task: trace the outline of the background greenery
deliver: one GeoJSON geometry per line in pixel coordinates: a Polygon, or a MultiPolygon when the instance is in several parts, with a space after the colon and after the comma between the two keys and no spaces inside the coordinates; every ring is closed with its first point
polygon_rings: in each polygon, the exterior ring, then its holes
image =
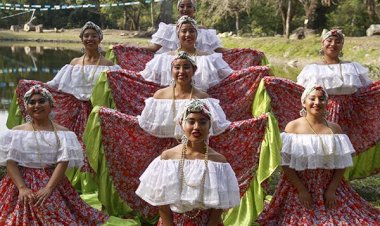
{"type": "MultiPolygon", "coordinates": [[[[339,27],[343,28],[346,35],[351,36],[363,36],[370,24],[380,24],[380,0],[197,0],[198,5],[196,19],[202,25],[215,28],[220,32],[232,32],[252,36],[271,36],[286,33],[285,21],[288,16],[290,31],[304,26],[305,19],[309,20],[305,27],[319,32],[324,28],[339,27]]],[[[36,11],[34,24],[43,24],[46,29],[59,28],[71,29],[81,27],[86,21],[90,20],[100,25],[104,29],[146,30],[150,27],[156,27],[160,21],[173,22],[179,16],[176,8],[177,0],[168,0],[151,3],[150,0],[130,0],[121,2],[140,2],[140,5],[103,8],[71,9],[55,11],[36,11]]],[[[63,1],[53,0],[39,0],[35,1],[25,0],[1,0],[0,2],[16,4],[55,4],[59,5],[68,4],[93,4],[114,3],[119,2],[112,0],[67,0],[63,1]]],[[[12,25],[22,25],[31,18],[31,12],[21,15],[0,20],[0,28],[8,28],[12,25]]],[[[18,13],[21,11],[0,10],[0,18],[18,13]]]]}

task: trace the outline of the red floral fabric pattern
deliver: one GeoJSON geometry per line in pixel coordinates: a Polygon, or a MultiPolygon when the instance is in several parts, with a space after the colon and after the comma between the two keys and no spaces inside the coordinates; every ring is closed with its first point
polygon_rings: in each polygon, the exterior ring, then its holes
{"type": "MultiPolygon", "coordinates": [[[[129,46],[125,46],[121,44],[117,45],[114,45],[112,50],[117,59],[117,63],[121,68],[129,70],[138,72],[144,70],[146,64],[154,57],[153,53],[141,48],[129,46]]],[[[229,65],[233,70],[238,70],[250,67],[251,66],[258,66],[262,65],[262,60],[265,59],[265,55],[262,51],[255,50],[248,48],[237,48],[235,49],[231,49],[223,53],[223,58],[229,65]]]]}
{"type": "MultiPolygon", "coordinates": [[[[88,101],[81,101],[75,98],[73,95],[62,92],[43,83],[39,81],[31,80],[20,80],[16,90],[17,99],[18,105],[24,118],[26,117],[26,110],[24,104],[24,94],[34,85],[38,84],[50,91],[55,100],[55,104],[53,110],[55,114],[54,121],[60,125],[65,127],[74,132],[77,136],[83,148],[85,151],[85,145],[82,138],[83,134],[87,121],[89,115],[92,109],[92,104],[88,101]]],[[[86,172],[93,172],[88,162],[87,155],[83,150],[84,158],[84,165],[82,166],[81,171],[86,172]]]]}
{"type": "Polygon", "coordinates": [[[274,195],[270,203],[265,208],[263,212],[259,215],[258,222],[261,225],[345,225],[349,226],[354,225],[380,225],[380,211],[373,207],[355,192],[346,181],[342,180],[339,185],[335,193],[337,197],[336,202],[336,207],[329,209],[325,207],[324,197],[324,193],[329,185],[335,171],[324,169],[297,171],[297,174],[311,195],[313,202],[311,209],[307,209],[301,204],[298,197],[298,193],[295,187],[282,175],[274,195]]]}
{"type": "MultiPolygon", "coordinates": [[[[231,121],[246,119],[251,118],[251,108],[254,96],[260,81],[263,78],[270,75],[270,71],[268,67],[264,66],[254,66],[235,72],[215,86],[211,87],[208,91],[208,94],[212,97],[221,100],[220,104],[228,118],[231,121]]],[[[154,92],[163,87],[153,82],[146,81],[134,73],[120,70],[116,71],[108,71],[107,74],[108,81],[117,110],[126,114],[135,116],[140,114],[144,107],[144,100],[149,97],[153,96],[154,92]]]]}
{"type": "MultiPolygon", "coordinates": [[[[204,210],[198,213],[198,210],[192,210],[194,211],[186,212],[186,216],[185,214],[175,213],[173,211],[173,221],[174,225],[179,226],[206,226],[209,218],[210,212],[210,210],[204,210]]],[[[157,226],[163,226],[162,219],[160,218],[158,223],[157,226]]],[[[222,226],[224,225],[221,221],[217,226],[222,226]]]]}
{"type": "MultiPolygon", "coordinates": [[[[359,90],[353,94],[349,95],[330,95],[329,98],[328,108],[329,114],[327,118],[328,120],[339,124],[343,130],[349,137],[356,151],[356,155],[375,145],[380,139],[380,81],[359,90]]],[[[300,99],[304,88],[290,80],[274,77],[266,77],[264,79],[266,90],[271,99],[271,108],[279,123],[280,129],[283,130],[288,122],[300,117],[299,112],[302,107],[300,99]]]]}
{"type": "MultiPolygon", "coordinates": [[[[133,208],[148,218],[157,214],[157,209],[146,203],[134,193],[139,184],[139,177],[153,160],[163,151],[178,144],[176,140],[169,138],[164,139],[151,136],[140,128],[138,123],[136,117],[124,114],[114,110],[102,107],[99,111],[99,115],[101,120],[102,142],[108,167],[113,183],[121,198],[133,208]],[[125,160],[129,160],[127,165],[125,160]]],[[[218,152],[225,156],[236,174],[238,181],[241,195],[243,195],[248,187],[258,164],[261,144],[264,138],[268,116],[264,115],[258,118],[253,118],[248,120],[238,121],[231,124],[223,134],[210,138],[210,146],[218,152]]]]}
{"type": "MultiPolygon", "coordinates": [[[[100,225],[108,219],[107,215],[87,205],[81,198],[65,177],[53,191],[42,206],[38,206],[25,202],[21,202],[17,199],[19,194],[18,189],[10,177],[7,174],[0,182],[0,224],[3,225],[100,225]]],[[[28,188],[35,192],[46,186],[53,173],[53,169],[36,169],[19,167],[21,175],[28,188]]]]}

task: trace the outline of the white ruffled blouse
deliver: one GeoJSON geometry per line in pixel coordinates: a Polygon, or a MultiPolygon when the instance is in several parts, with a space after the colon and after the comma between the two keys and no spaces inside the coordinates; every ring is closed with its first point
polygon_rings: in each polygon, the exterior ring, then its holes
{"type": "Polygon", "coordinates": [[[163,160],[158,156],[147,168],[140,178],[140,184],[136,192],[137,195],[150,204],[154,206],[170,205],[171,210],[177,213],[181,213],[197,209],[226,209],[231,208],[239,204],[240,200],[239,189],[236,176],[229,163],[223,163],[208,161],[208,173],[206,170],[204,189],[201,189],[201,181],[205,171],[206,167],[203,160],[185,160],[183,169],[186,183],[192,185],[196,185],[191,187],[185,184],[182,185],[180,176],[179,159],[169,160],[163,160]]]}
{"type": "MultiPolygon", "coordinates": [[[[180,47],[179,41],[177,35],[176,26],[172,24],[166,24],[161,22],[157,31],[152,37],[151,43],[157,44],[162,46],[157,53],[162,53],[175,50],[180,47]]],[[[203,29],[201,28],[197,30],[198,32],[197,39],[195,44],[196,48],[203,52],[207,52],[212,53],[216,49],[222,47],[220,40],[217,35],[216,30],[212,29],[203,29]]]]}
{"type": "Polygon", "coordinates": [[[59,162],[68,161],[68,168],[75,167],[81,167],[83,164],[83,156],[82,147],[77,138],[76,134],[70,131],[57,131],[60,143],[59,149],[57,147],[57,143],[55,133],[52,131],[40,131],[36,132],[32,131],[16,130],[8,130],[6,131],[0,132],[0,165],[6,166],[7,160],[12,160],[16,162],[21,166],[31,168],[45,168],[53,165],[59,162]]]}
{"type": "MultiPolygon", "coordinates": [[[[179,138],[183,135],[183,131],[178,121],[186,105],[190,103],[190,99],[181,99],[175,100],[175,114],[173,111],[173,99],[156,99],[151,97],[145,100],[145,106],[141,114],[137,117],[140,127],[148,133],[152,135],[157,137],[168,138],[179,138]]],[[[219,100],[212,98],[205,99],[200,99],[205,102],[209,109],[212,116],[210,132],[210,136],[220,135],[231,123],[231,122],[227,120],[224,112],[219,104],[219,100]]]]}
{"type": "Polygon", "coordinates": [[[357,89],[363,87],[367,86],[373,82],[368,76],[369,70],[358,63],[354,62],[347,62],[347,63],[324,65],[322,64],[314,64],[306,65],[297,78],[297,83],[306,88],[309,84],[318,84],[324,87],[329,94],[334,95],[342,95],[351,94],[357,91],[357,89]]]}
{"type": "Polygon", "coordinates": [[[352,155],[355,151],[347,135],[343,134],[303,134],[281,133],[281,137],[283,142],[283,146],[281,152],[281,165],[290,167],[298,171],[309,169],[342,169],[353,165],[351,153],[352,155]]]}
{"type": "MultiPolygon", "coordinates": [[[[191,57],[195,60],[197,67],[193,79],[195,82],[195,86],[200,89],[205,90],[217,84],[222,80],[230,75],[233,71],[229,66],[223,59],[221,53],[212,53],[214,54],[197,56],[191,57]]],[[[164,86],[168,86],[173,78],[171,72],[171,64],[175,57],[176,57],[174,52],[170,52],[166,53],[160,54],[155,54],[154,58],[146,64],[146,66],[144,70],[140,72],[140,73],[145,80],[151,81],[159,84],[164,86]]]]}
{"type": "Polygon", "coordinates": [[[90,99],[92,92],[94,86],[102,71],[113,70],[121,69],[119,65],[110,66],[98,65],[100,66],[92,65],[84,65],[83,69],[84,73],[83,76],[82,69],[82,65],[74,65],[68,64],[63,67],[60,70],[56,75],[51,81],[47,82],[48,85],[58,89],[60,91],[71,94],[80,100],[87,101],[90,99]]]}

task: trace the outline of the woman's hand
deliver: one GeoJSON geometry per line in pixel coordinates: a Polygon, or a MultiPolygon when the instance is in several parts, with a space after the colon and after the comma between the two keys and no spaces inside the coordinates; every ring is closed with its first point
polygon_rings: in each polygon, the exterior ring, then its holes
{"type": "Polygon", "coordinates": [[[30,202],[28,203],[33,204],[35,201],[36,197],[33,191],[30,189],[26,187],[23,187],[19,189],[19,194],[18,199],[22,202],[30,202]]]}
{"type": "Polygon", "coordinates": [[[324,194],[325,204],[326,208],[329,208],[330,209],[335,207],[336,206],[336,202],[337,198],[336,197],[335,190],[333,189],[327,189],[324,194]]]}
{"type": "Polygon", "coordinates": [[[299,190],[298,195],[300,202],[305,208],[310,209],[312,208],[312,198],[309,192],[305,189],[304,189],[300,191],[299,190]]]}
{"type": "Polygon", "coordinates": [[[45,187],[41,189],[36,193],[36,201],[35,206],[39,206],[43,205],[46,200],[51,194],[53,190],[53,189],[49,187],[45,187]]]}

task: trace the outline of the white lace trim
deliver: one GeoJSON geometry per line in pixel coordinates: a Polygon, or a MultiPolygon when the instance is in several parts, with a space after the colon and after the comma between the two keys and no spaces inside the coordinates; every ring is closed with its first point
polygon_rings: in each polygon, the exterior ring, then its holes
{"type": "MultiPolygon", "coordinates": [[[[225,209],[233,207],[239,204],[240,199],[238,183],[235,175],[229,163],[221,163],[210,161],[208,163],[208,172],[205,179],[204,196],[200,198],[201,192],[200,186],[194,188],[186,185],[182,185],[182,193],[181,190],[181,184],[179,168],[179,160],[162,160],[158,156],[147,168],[140,178],[140,184],[136,192],[136,194],[153,206],[170,205],[171,210],[178,213],[189,211],[193,209],[202,208],[209,209],[207,208],[225,209]]],[[[199,185],[205,169],[204,160],[185,160],[184,165],[184,172],[187,184],[199,185]]]]}
{"type": "Polygon", "coordinates": [[[343,134],[323,134],[319,135],[311,134],[299,134],[281,133],[281,137],[283,141],[283,146],[281,152],[282,159],[281,164],[297,170],[314,169],[320,168],[327,169],[345,168],[353,165],[351,153],[356,153],[347,135],[343,134]]]}
{"type": "Polygon", "coordinates": [[[322,86],[326,89],[329,94],[338,95],[351,94],[355,92],[359,88],[367,86],[373,82],[368,76],[369,70],[358,63],[354,62],[348,63],[341,63],[342,72],[340,69],[340,64],[333,64],[329,65],[315,64],[306,65],[297,78],[297,83],[305,87],[309,84],[318,84],[322,86]]]}
{"type": "MultiPolygon", "coordinates": [[[[217,84],[222,80],[230,75],[233,71],[226,62],[222,59],[222,54],[218,53],[214,53],[214,54],[198,56],[193,57],[197,65],[197,69],[192,79],[195,81],[195,86],[200,89],[205,90],[217,84]]],[[[176,55],[172,52],[168,52],[170,53],[156,54],[151,61],[147,63],[145,69],[142,71],[140,73],[145,80],[151,81],[157,83],[161,85],[166,86],[170,85],[170,81],[172,80],[171,68],[171,64],[176,55]]]]}
{"type": "Polygon", "coordinates": [[[0,133],[0,165],[6,166],[7,160],[14,160],[21,166],[33,168],[43,168],[46,166],[41,166],[41,160],[42,163],[50,166],[62,161],[69,161],[68,168],[75,167],[81,167],[83,164],[83,156],[82,147],[74,133],[70,131],[57,131],[60,142],[60,148],[57,150],[55,133],[51,131],[42,131],[36,134],[38,139],[39,149],[38,148],[34,133],[33,131],[15,130],[9,130],[0,133]],[[41,134],[45,138],[41,139],[41,134]],[[45,139],[49,144],[44,141],[45,139]]]}
{"type": "Polygon", "coordinates": [[[56,75],[51,81],[47,82],[48,85],[53,87],[63,92],[71,94],[77,98],[77,99],[86,101],[90,99],[92,92],[93,87],[95,86],[96,82],[100,75],[102,71],[121,69],[119,65],[109,66],[105,66],[99,65],[98,67],[95,65],[85,65],[83,69],[84,71],[84,80],[82,73],[82,65],[72,65],[68,64],[63,67],[60,70],[56,75]]]}
{"type": "MultiPolygon", "coordinates": [[[[156,53],[162,53],[170,51],[174,51],[180,47],[179,42],[176,31],[176,26],[172,24],[166,24],[161,22],[157,31],[152,37],[151,43],[157,44],[163,47],[156,53]]],[[[217,35],[216,30],[212,29],[198,29],[198,34],[195,47],[203,52],[213,53],[215,49],[222,47],[219,37],[217,35]]]]}
{"type": "MultiPolygon", "coordinates": [[[[172,99],[156,99],[151,97],[145,100],[145,106],[140,116],[137,117],[140,127],[149,133],[157,137],[180,137],[183,135],[183,131],[181,127],[178,123],[178,120],[183,111],[184,107],[191,101],[187,99],[181,100],[175,100],[175,110],[176,108],[175,116],[173,116],[172,99]]],[[[210,136],[220,135],[231,123],[231,122],[227,120],[224,112],[219,104],[219,100],[211,98],[202,99],[206,104],[209,108],[212,116],[212,119],[210,131],[210,136]]]]}

